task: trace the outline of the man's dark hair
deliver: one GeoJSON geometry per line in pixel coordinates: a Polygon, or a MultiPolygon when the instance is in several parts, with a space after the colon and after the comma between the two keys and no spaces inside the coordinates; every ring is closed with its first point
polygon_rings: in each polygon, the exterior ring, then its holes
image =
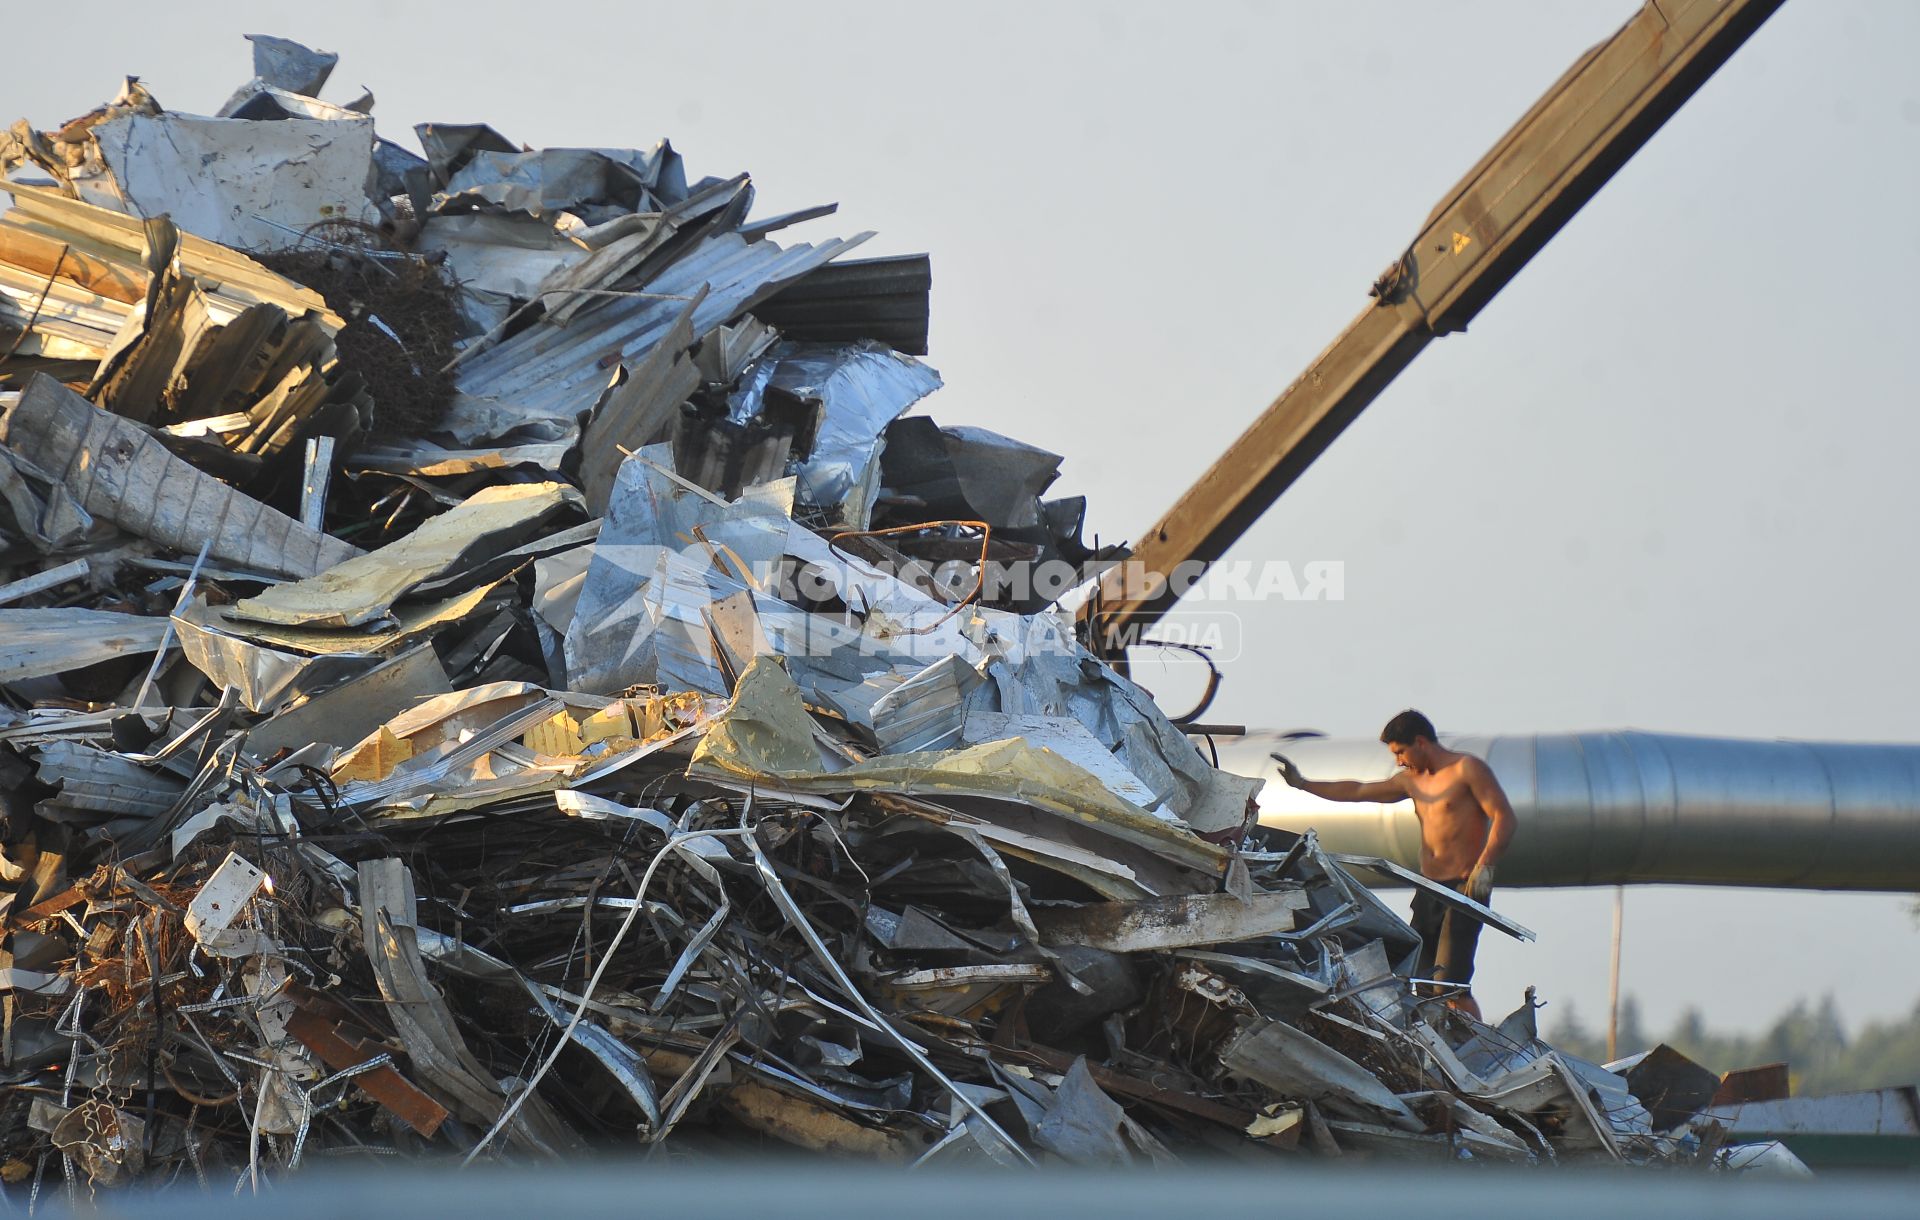
{"type": "Polygon", "coordinates": [[[1422,713],[1413,709],[1407,709],[1394,716],[1381,732],[1380,739],[1383,743],[1392,744],[1412,745],[1420,736],[1437,743],[1437,735],[1431,721],[1422,713]]]}

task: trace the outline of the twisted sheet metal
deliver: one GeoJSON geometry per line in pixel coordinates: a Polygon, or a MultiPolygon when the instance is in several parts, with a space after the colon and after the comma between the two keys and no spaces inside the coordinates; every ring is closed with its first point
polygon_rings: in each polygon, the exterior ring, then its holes
{"type": "Polygon", "coordinates": [[[710,290],[691,320],[695,339],[729,320],[783,286],[854,248],[872,234],[784,248],[768,240],[750,242],[734,233],[722,233],[708,238],[644,286],[647,296],[617,298],[561,326],[536,325],[486,351],[461,369],[455,382],[465,407],[456,402],[456,415],[482,409],[492,429],[516,419],[530,424],[574,417],[592,408],[618,363],[632,363],[663,339],[704,284],[710,290]]]}

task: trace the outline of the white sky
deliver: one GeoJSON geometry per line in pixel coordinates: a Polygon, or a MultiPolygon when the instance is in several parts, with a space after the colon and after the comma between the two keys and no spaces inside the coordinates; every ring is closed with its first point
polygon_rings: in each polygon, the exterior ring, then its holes
{"type": "MultiPolygon", "coordinates": [[[[373,88],[383,133],[406,140],[415,121],[483,121],[530,145],[645,145],[670,135],[694,175],[754,172],[762,215],[837,199],[843,212],[798,233],[882,231],[862,254],[931,250],[935,269],[932,356],[948,387],[924,405],[940,421],[988,426],[1068,455],[1061,491],[1091,496],[1091,530],[1110,541],[1137,535],[1366,302],[1365,291],[1450,186],[1577,56],[1631,15],[1632,3],[1028,5],[358,3],[28,5],[11,14],[0,115],[50,126],[110,98],[122,73],[140,74],[165,106],[207,113],[249,73],[244,32],[273,32],[342,53],[329,98],[373,88]]],[[[1767,737],[1917,740],[1912,608],[1920,589],[1907,537],[1920,390],[1910,346],[1919,276],[1920,4],[1789,3],[1462,334],[1432,345],[1247,536],[1232,557],[1345,561],[1346,601],[1259,606],[1210,718],[1369,736],[1400,706],[1419,705],[1450,731],[1514,731],[1625,727],[1767,737]]],[[[1761,1026],[1798,997],[1831,992],[1852,1021],[1905,1014],[1920,997],[1920,935],[1902,897],[1662,888],[1629,893],[1624,981],[1657,1031],[1691,1003],[1724,1028],[1761,1026]]],[[[1485,942],[1480,991],[1489,1011],[1510,1008],[1530,980],[1596,1025],[1603,1017],[1611,892],[1504,891],[1500,904],[1542,934],[1538,945],[1485,942]]]]}

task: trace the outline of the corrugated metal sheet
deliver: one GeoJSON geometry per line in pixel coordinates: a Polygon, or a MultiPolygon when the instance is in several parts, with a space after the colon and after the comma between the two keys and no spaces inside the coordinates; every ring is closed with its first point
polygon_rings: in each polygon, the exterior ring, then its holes
{"type": "Polygon", "coordinates": [[[757,315],[791,338],[821,342],[850,342],[872,338],[908,355],[927,355],[929,348],[931,266],[928,254],[917,254],[838,262],[821,268],[777,293],[757,309],[757,315]]]}
{"type": "MultiPolygon", "coordinates": [[[[57,189],[7,181],[0,188],[13,197],[13,208],[0,221],[71,245],[75,250],[119,265],[130,274],[137,274],[143,292],[145,235],[141,219],[64,196],[57,189]]],[[[228,303],[235,315],[248,305],[264,302],[278,305],[294,317],[312,311],[334,332],[346,325],[344,319],[330,311],[320,293],[276,274],[242,253],[183,231],[176,256],[183,273],[201,282],[202,289],[228,303]]]]}
{"type": "Polygon", "coordinates": [[[57,796],[41,804],[40,813],[58,820],[99,821],[111,816],[154,817],[169,809],[186,786],[172,777],[154,773],[113,753],[78,743],[55,740],[36,749],[37,779],[59,789],[57,796]]]}
{"type": "Polygon", "coordinates": [[[296,577],[310,576],[362,552],[354,546],[310,528],[247,496],[171,454],[146,430],[97,408],[51,379],[36,373],[20,400],[0,419],[0,440],[45,462],[90,513],[183,552],[196,552],[203,542],[211,542],[210,555],[265,572],[296,577]]]}
{"type": "Polygon", "coordinates": [[[614,299],[563,327],[536,325],[474,358],[455,378],[459,394],[445,425],[465,443],[500,435],[517,424],[570,419],[592,408],[618,364],[639,360],[670,331],[688,301],[705,285],[710,292],[691,320],[696,339],[741,313],[773,291],[856,247],[872,234],[783,248],[770,241],[750,242],[731,232],[707,238],[643,289],[649,296],[614,299]]]}

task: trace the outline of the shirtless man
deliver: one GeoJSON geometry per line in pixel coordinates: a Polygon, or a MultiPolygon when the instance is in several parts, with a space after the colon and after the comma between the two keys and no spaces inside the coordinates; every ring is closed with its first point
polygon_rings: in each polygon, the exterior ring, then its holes
{"type": "MultiPolygon", "coordinates": [[[[1421,827],[1421,874],[1486,904],[1490,897],[1496,865],[1512,839],[1517,824],[1510,803],[1488,765],[1478,757],[1440,747],[1429,718],[1411,708],[1393,717],[1380,734],[1401,769],[1384,781],[1307,781],[1290,761],[1275,753],[1283,780],[1293,787],[1330,801],[1389,803],[1411,798],[1421,827]]],[[[1467,985],[1472,978],[1480,921],[1454,912],[1422,890],[1413,896],[1411,925],[1423,941],[1416,977],[1467,985]]],[[[1470,991],[1463,990],[1453,1003],[1478,1020],[1481,1013],[1470,991]]]]}

